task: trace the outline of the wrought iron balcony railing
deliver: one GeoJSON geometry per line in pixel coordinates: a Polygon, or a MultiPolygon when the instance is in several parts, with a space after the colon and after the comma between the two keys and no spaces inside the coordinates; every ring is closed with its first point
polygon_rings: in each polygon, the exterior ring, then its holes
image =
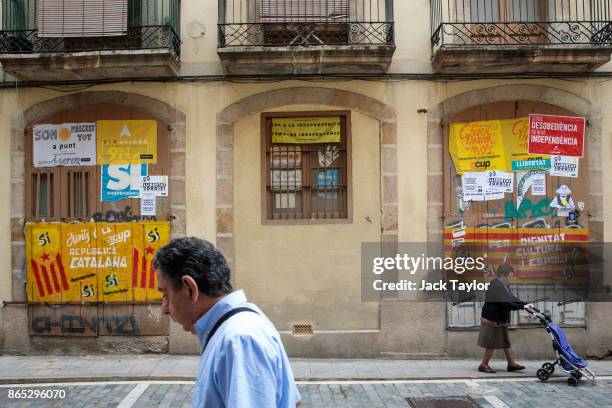
{"type": "Polygon", "coordinates": [[[242,46],[277,47],[331,45],[394,45],[393,0],[219,0],[218,48],[242,46]]]}
{"type": "Polygon", "coordinates": [[[431,0],[431,33],[432,55],[441,48],[486,46],[490,47],[553,46],[600,46],[608,48],[612,47],[612,0],[431,0]]]}
{"type": "MultiPolygon", "coordinates": [[[[180,55],[180,0],[127,0],[127,10],[125,10],[125,32],[108,35],[103,32],[99,34],[65,35],[61,32],[41,35],[40,26],[42,20],[38,14],[41,6],[39,0],[2,0],[2,29],[0,33],[0,54],[12,54],[101,51],[116,50],[136,50],[167,49],[178,59],[180,55]]],[[[65,24],[74,23],[71,19],[79,18],[71,8],[75,2],[56,0],[62,6],[56,9],[62,13],[65,24]]]]}

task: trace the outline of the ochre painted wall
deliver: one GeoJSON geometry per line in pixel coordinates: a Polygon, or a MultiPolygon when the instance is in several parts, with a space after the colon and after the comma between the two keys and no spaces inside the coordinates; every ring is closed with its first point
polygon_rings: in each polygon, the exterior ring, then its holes
{"type": "MultiPolygon", "coordinates": [[[[236,288],[245,288],[249,297],[263,308],[280,330],[291,330],[291,323],[312,323],[315,330],[349,330],[378,329],[378,305],[374,303],[362,303],[360,283],[360,248],[362,242],[375,242],[380,240],[380,171],[379,122],[355,111],[351,117],[352,139],[353,223],[307,225],[261,225],[260,115],[251,115],[235,125],[235,226],[236,264],[234,268],[236,288]]],[[[287,108],[293,111],[315,111],[330,109],[325,106],[312,106],[294,105],[287,108]]]]}

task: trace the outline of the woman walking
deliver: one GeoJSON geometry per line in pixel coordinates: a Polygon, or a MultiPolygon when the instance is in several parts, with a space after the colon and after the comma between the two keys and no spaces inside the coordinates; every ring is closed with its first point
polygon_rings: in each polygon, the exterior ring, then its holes
{"type": "Polygon", "coordinates": [[[478,340],[478,345],[485,349],[482,361],[477,371],[488,373],[495,373],[496,371],[489,366],[489,362],[493,354],[496,349],[503,349],[508,363],[507,368],[508,372],[523,370],[525,367],[516,362],[512,354],[511,345],[508,336],[508,326],[510,322],[510,311],[534,307],[534,304],[527,304],[514,296],[510,291],[508,285],[513,276],[513,268],[509,265],[504,263],[497,267],[496,276],[491,282],[486,293],[485,303],[482,309],[480,330],[478,340]]]}

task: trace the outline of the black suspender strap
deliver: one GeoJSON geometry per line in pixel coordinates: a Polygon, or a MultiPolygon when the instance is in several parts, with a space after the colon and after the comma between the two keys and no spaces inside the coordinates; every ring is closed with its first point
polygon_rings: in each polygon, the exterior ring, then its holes
{"type": "Polygon", "coordinates": [[[225,313],[215,324],[208,335],[207,339],[202,349],[201,355],[204,352],[208,344],[216,332],[223,323],[231,317],[236,314],[243,312],[248,312],[257,313],[256,311],[250,308],[246,307],[237,307],[225,313]]]}

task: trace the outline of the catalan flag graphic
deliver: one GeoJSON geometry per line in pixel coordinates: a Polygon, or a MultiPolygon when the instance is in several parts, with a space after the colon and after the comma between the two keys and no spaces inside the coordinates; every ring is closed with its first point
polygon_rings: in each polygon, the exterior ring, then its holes
{"type": "Polygon", "coordinates": [[[132,257],[133,261],[132,270],[132,288],[148,288],[152,289],[156,287],[155,276],[155,271],[153,265],[153,257],[155,250],[155,248],[151,246],[147,246],[143,254],[141,254],[138,248],[134,248],[132,257]]]}
{"type": "Polygon", "coordinates": [[[32,270],[39,296],[43,297],[69,290],[69,286],[60,252],[59,254],[58,252],[52,260],[50,254],[44,253],[40,258],[38,262],[34,259],[30,260],[32,270]]]}

